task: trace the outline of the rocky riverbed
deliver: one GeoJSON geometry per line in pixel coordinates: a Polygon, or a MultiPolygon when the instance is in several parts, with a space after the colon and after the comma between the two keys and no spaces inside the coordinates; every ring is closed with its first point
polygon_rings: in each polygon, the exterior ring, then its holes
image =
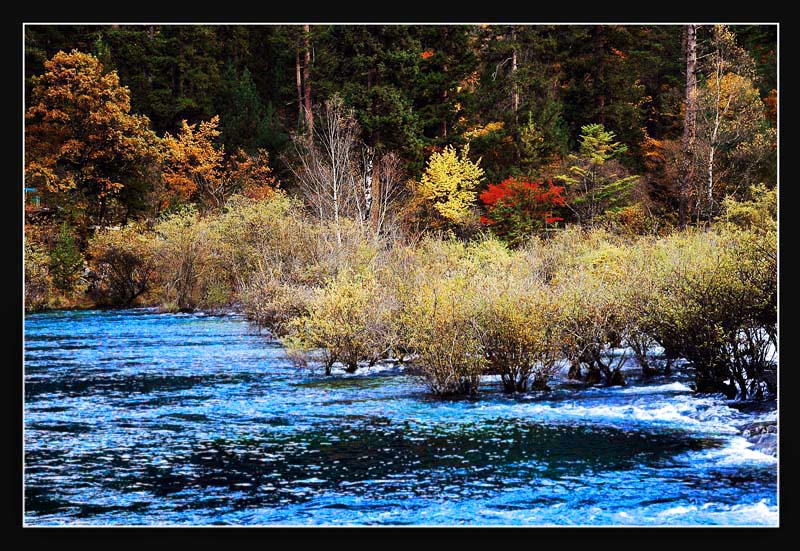
{"type": "Polygon", "coordinates": [[[752,448],[777,458],[778,452],[778,429],[776,421],[767,421],[765,422],[757,422],[746,425],[742,430],[742,435],[752,444],[752,448]]]}

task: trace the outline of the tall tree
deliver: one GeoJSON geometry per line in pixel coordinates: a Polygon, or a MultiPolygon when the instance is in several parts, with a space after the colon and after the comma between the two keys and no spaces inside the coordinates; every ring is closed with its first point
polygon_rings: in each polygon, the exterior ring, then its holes
{"type": "Polygon", "coordinates": [[[215,113],[214,99],[218,91],[222,61],[219,56],[220,44],[214,28],[207,26],[182,26],[164,27],[166,43],[164,52],[168,68],[171,73],[174,103],[172,119],[173,128],[177,127],[180,121],[184,119],[195,121],[212,117],[215,113]]]}
{"type": "Polygon", "coordinates": [[[247,66],[240,73],[232,62],[227,64],[222,79],[219,96],[216,102],[219,110],[220,121],[221,141],[232,151],[241,148],[251,152],[261,145],[260,139],[266,113],[264,106],[256,88],[255,83],[247,66]]]}
{"type": "Polygon", "coordinates": [[[760,180],[764,174],[776,148],[776,133],[765,115],[765,107],[755,83],[757,76],[752,58],[737,42],[735,34],[726,25],[716,25],[711,29],[701,67],[704,79],[698,88],[696,105],[697,123],[694,156],[696,166],[695,213],[698,222],[711,219],[719,212],[721,199],[727,195],[739,196],[760,180]]]}
{"type": "Polygon", "coordinates": [[[361,128],[364,141],[379,155],[393,150],[415,168],[420,169],[424,161],[422,149],[426,141],[418,112],[414,108],[416,82],[420,75],[420,67],[426,63],[419,41],[407,26],[330,26],[318,37],[316,93],[322,97],[329,97],[337,92],[341,94],[346,104],[352,107],[361,128]]]}
{"type": "Polygon", "coordinates": [[[694,142],[696,134],[696,95],[697,81],[696,70],[697,54],[696,25],[687,25],[685,32],[685,53],[686,65],[685,106],[684,129],[682,142],[684,159],[683,168],[680,178],[679,199],[679,223],[682,228],[686,225],[687,189],[692,176],[690,170],[693,165],[691,159],[694,149],[694,142]]]}
{"type": "Polygon", "coordinates": [[[606,211],[612,211],[628,204],[630,199],[629,192],[639,177],[629,175],[617,160],[627,149],[627,145],[615,140],[615,134],[607,130],[600,124],[589,124],[582,128],[579,153],[570,157],[569,172],[558,177],[566,184],[566,205],[574,214],[578,223],[591,228],[606,211]]]}
{"type": "Polygon", "coordinates": [[[530,176],[536,175],[542,166],[555,160],[566,153],[568,135],[562,114],[563,106],[559,91],[561,72],[555,46],[556,26],[524,26],[500,27],[488,25],[476,30],[477,37],[478,65],[474,81],[474,90],[465,103],[466,131],[463,138],[469,140],[476,153],[482,156],[487,175],[494,180],[503,180],[507,175],[530,176]]]}
{"type": "Polygon", "coordinates": [[[26,182],[44,189],[56,203],[87,213],[94,223],[105,223],[109,205],[120,196],[120,192],[150,165],[156,162],[158,155],[158,139],[150,129],[148,117],[131,113],[129,90],[121,85],[116,71],[105,72],[103,66],[94,56],[74,50],[70,53],[60,52],[44,64],[46,73],[32,79],[31,104],[26,113],[26,182]]]}
{"type": "Polygon", "coordinates": [[[303,77],[306,123],[310,137],[313,133],[314,125],[312,108],[311,83],[311,34],[310,27],[307,23],[303,28],[304,34],[304,54],[303,77]]]}
{"type": "Polygon", "coordinates": [[[414,83],[415,106],[420,116],[425,136],[439,145],[449,144],[458,133],[463,106],[470,92],[470,87],[465,85],[475,68],[474,36],[466,26],[438,26],[424,26],[414,29],[422,46],[425,63],[420,65],[419,75],[414,83]]]}
{"type": "Polygon", "coordinates": [[[325,102],[315,129],[313,139],[302,136],[295,136],[295,146],[299,162],[298,166],[292,168],[301,190],[315,213],[320,219],[332,221],[336,232],[337,243],[342,244],[341,225],[343,217],[353,216],[357,211],[357,194],[361,189],[357,172],[356,158],[358,147],[359,128],[352,110],[345,106],[340,96],[334,96],[325,102]]]}

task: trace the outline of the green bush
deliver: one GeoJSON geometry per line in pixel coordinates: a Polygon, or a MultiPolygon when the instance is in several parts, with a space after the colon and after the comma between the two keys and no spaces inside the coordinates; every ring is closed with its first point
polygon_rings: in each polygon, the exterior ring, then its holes
{"type": "Polygon", "coordinates": [[[76,290],[81,280],[84,266],[84,259],[79,248],[72,230],[66,224],[62,224],[50,254],[49,271],[54,287],[59,290],[68,294],[76,290]]]}
{"type": "Polygon", "coordinates": [[[374,262],[381,245],[374,238],[370,238],[357,223],[342,219],[337,229],[331,224],[315,222],[308,217],[299,203],[279,191],[264,199],[257,201],[235,196],[228,204],[222,216],[209,222],[215,272],[226,278],[234,297],[249,318],[268,329],[277,336],[284,337],[288,334],[288,322],[307,313],[307,303],[312,292],[324,287],[342,271],[361,271],[374,262]]]}
{"type": "Polygon", "coordinates": [[[552,246],[563,246],[568,252],[563,254],[558,263],[560,267],[550,284],[561,308],[565,330],[562,334],[562,351],[571,364],[570,377],[581,378],[591,383],[603,382],[607,385],[625,385],[621,370],[626,358],[624,354],[614,356],[615,350],[621,347],[633,328],[629,312],[625,307],[622,290],[626,286],[627,273],[624,268],[629,252],[626,244],[602,230],[589,232],[572,233],[553,240],[552,246]]]}
{"type": "Polygon", "coordinates": [[[729,223],[742,228],[749,228],[757,230],[776,232],[777,228],[777,189],[768,189],[762,184],[758,184],[751,187],[749,191],[749,200],[738,201],[731,196],[723,200],[724,220],[729,223]]]}
{"type": "Polygon", "coordinates": [[[314,247],[310,226],[305,220],[296,203],[282,193],[276,191],[267,198],[255,201],[244,197],[235,196],[226,205],[222,215],[211,220],[209,231],[213,237],[214,251],[223,272],[228,275],[231,289],[240,289],[254,274],[266,271],[279,271],[283,273],[297,272],[304,266],[313,263],[314,247]]]}
{"type": "Polygon", "coordinates": [[[621,371],[625,358],[624,354],[614,357],[613,351],[621,346],[624,341],[626,326],[626,314],[618,295],[597,278],[586,272],[576,275],[567,282],[562,281],[556,291],[559,303],[563,311],[565,327],[562,340],[562,351],[571,364],[570,375],[574,378],[582,378],[589,383],[598,383],[602,380],[607,385],[624,385],[625,381],[621,371]]]}

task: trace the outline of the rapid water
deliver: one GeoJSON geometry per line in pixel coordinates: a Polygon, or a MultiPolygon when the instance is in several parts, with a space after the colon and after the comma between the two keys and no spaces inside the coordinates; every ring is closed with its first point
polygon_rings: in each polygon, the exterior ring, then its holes
{"type": "Polygon", "coordinates": [[[775,417],[775,412],[749,414],[729,407],[722,397],[692,395],[685,374],[609,390],[556,384],[553,392],[510,397],[503,395],[497,382],[488,379],[478,400],[441,400],[428,397],[423,386],[396,367],[373,368],[353,375],[329,377],[292,367],[279,346],[238,316],[162,315],[148,310],[53,312],[25,317],[25,520],[28,525],[373,525],[777,525],[777,460],[752,448],[738,430],[747,423],[775,417]]]}

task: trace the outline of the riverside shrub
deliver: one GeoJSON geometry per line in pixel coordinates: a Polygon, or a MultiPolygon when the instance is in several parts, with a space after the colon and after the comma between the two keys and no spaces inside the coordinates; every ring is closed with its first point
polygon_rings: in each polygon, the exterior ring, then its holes
{"type": "Polygon", "coordinates": [[[72,230],[66,224],[62,224],[49,256],[49,271],[54,287],[60,291],[68,294],[74,291],[80,282],[84,266],[84,259],[81,253],[72,230]]]}
{"type": "Polygon", "coordinates": [[[623,339],[625,322],[625,314],[618,296],[598,279],[587,273],[581,273],[569,280],[560,283],[556,291],[560,305],[563,309],[565,328],[562,339],[562,351],[571,364],[570,376],[583,377],[587,382],[598,383],[602,381],[607,385],[624,385],[625,381],[621,371],[624,361],[624,356],[613,357],[614,349],[620,347],[623,339]],[[587,370],[584,375],[582,369],[587,370]]]}
{"type": "Polygon", "coordinates": [[[776,238],[774,233],[723,229],[714,232],[690,233],[677,236],[661,245],[670,249],[670,264],[652,314],[655,330],[661,339],[671,343],[682,357],[690,362],[695,372],[695,384],[697,392],[720,392],[731,398],[760,397],[771,390],[767,382],[777,344],[777,305],[776,238]]]}
{"type": "Polygon", "coordinates": [[[211,249],[209,241],[209,220],[200,217],[194,208],[185,208],[162,220],[156,225],[155,230],[157,236],[156,253],[158,260],[158,271],[161,278],[160,292],[162,305],[165,309],[182,311],[193,310],[201,301],[201,294],[203,283],[211,267],[211,249]]]}
{"type": "Polygon", "coordinates": [[[617,286],[623,303],[622,307],[628,321],[624,342],[631,350],[645,377],[653,376],[661,368],[665,374],[670,372],[672,363],[678,357],[675,346],[657,331],[656,305],[665,280],[667,263],[666,257],[658,246],[658,240],[643,236],[629,246],[622,269],[625,275],[623,285],[617,286]],[[650,351],[660,345],[663,349],[663,358],[656,358],[650,351]]]}
{"type": "Polygon", "coordinates": [[[355,372],[362,361],[373,364],[387,353],[392,346],[388,340],[389,330],[389,320],[393,312],[392,306],[386,298],[372,273],[353,273],[345,271],[341,273],[325,287],[317,290],[307,304],[308,313],[293,322],[294,331],[288,341],[295,350],[321,350],[326,374],[330,374],[334,363],[341,362],[349,373],[355,372]]]}
{"type": "Polygon", "coordinates": [[[547,382],[557,371],[561,352],[559,348],[562,327],[559,306],[549,290],[540,286],[524,287],[518,279],[496,276],[484,280],[480,287],[480,302],[477,314],[478,332],[487,363],[491,371],[500,375],[504,390],[508,392],[525,392],[532,378],[533,388],[540,390],[547,389],[547,382]]]}
{"type": "MultiPolygon", "coordinates": [[[[441,395],[475,394],[484,373],[498,373],[507,391],[544,386],[565,357],[572,365],[571,374],[592,383],[623,384],[622,365],[631,351],[646,375],[661,367],[653,351],[662,346],[668,363],[683,357],[694,372],[697,391],[756,398],[774,391],[774,352],[777,347],[777,249],[771,192],[754,190],[749,204],[726,203],[731,222],[706,231],[691,230],[658,237],[568,227],[547,239],[533,238],[514,251],[496,237],[484,236],[470,242],[427,235],[418,241],[390,242],[364,230],[357,222],[341,219],[338,228],[311,219],[302,206],[278,191],[263,200],[233,198],[223,211],[202,216],[188,208],[163,218],[151,230],[141,224],[96,233],[89,246],[89,263],[99,276],[96,301],[115,305],[158,303],[171,310],[236,304],[251,319],[283,340],[297,360],[319,360],[329,368],[338,361],[350,370],[388,356],[411,361],[412,368],[433,393],[441,395]]],[[[26,310],[61,304],[62,292],[54,287],[51,254],[58,234],[47,234],[50,241],[26,239],[26,310]]]]}
{"type": "Polygon", "coordinates": [[[24,283],[25,311],[29,312],[42,310],[48,307],[53,290],[52,282],[49,272],[49,266],[50,260],[45,247],[26,236],[24,251],[24,283]]]}
{"type": "Polygon", "coordinates": [[[97,304],[115,307],[128,307],[139,297],[150,289],[156,274],[155,239],[152,233],[139,224],[130,224],[120,229],[108,229],[97,232],[90,241],[88,249],[90,264],[96,278],[92,291],[93,298],[97,304]]]}
{"type": "Polygon", "coordinates": [[[414,292],[406,294],[403,299],[403,304],[397,318],[408,340],[408,345],[415,355],[413,371],[435,396],[476,395],[480,382],[480,378],[485,366],[485,358],[475,322],[475,313],[477,309],[476,297],[469,274],[454,272],[442,278],[427,278],[424,271],[418,271],[413,281],[416,287],[414,292]]]}

